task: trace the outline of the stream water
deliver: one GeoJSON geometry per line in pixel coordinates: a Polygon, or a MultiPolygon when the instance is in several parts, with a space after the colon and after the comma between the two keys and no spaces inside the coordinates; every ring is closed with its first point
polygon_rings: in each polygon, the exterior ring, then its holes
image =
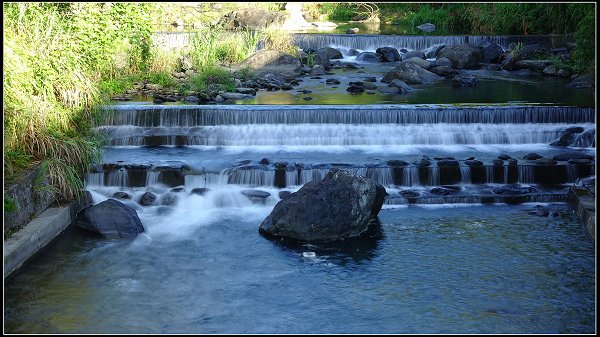
{"type": "Polygon", "coordinates": [[[105,118],[94,126],[108,138],[101,162],[86,176],[85,187],[96,204],[123,192],[129,199],[118,199],[136,210],[146,230],[133,241],[107,241],[72,226],[4,285],[4,331],[10,333],[437,333],[595,333],[595,245],[564,200],[567,189],[581,179],[595,175],[595,94],[568,88],[564,80],[538,77],[518,78],[509,73],[473,71],[480,79],[475,88],[454,88],[446,79],[403,96],[377,93],[352,95],[345,91],[347,82],[375,76],[378,83],[391,64],[360,64],[365,68],[304,80],[296,91],[260,91],[255,98],[214,105],[157,105],[139,100],[106,107],[105,118]],[[388,194],[377,225],[370,229],[368,238],[339,244],[286,246],[259,236],[258,227],[286,191],[295,192],[306,182],[320,179],[334,166],[374,179],[385,187],[388,194]],[[523,159],[533,151],[548,159],[557,155],[592,159],[588,162],[562,160],[553,166],[523,159]],[[550,146],[572,127],[580,128],[567,147],[550,146]],[[508,185],[529,191],[522,197],[508,197],[496,191],[508,185]],[[148,191],[158,196],[154,205],[141,206],[138,199],[148,191]],[[249,189],[269,193],[260,201],[246,196],[249,189]],[[335,88],[323,83],[332,76],[344,83],[335,88]],[[501,154],[514,158],[517,164],[496,160],[501,154]],[[209,188],[202,196],[192,193],[195,188],[209,188]],[[540,208],[549,210],[549,216],[536,215],[540,208]],[[457,159],[451,166],[444,163],[449,157],[457,159]],[[424,155],[428,157],[428,165],[419,164],[424,155]],[[471,156],[482,163],[469,162],[471,156]]]}
{"type": "Polygon", "coordinates": [[[593,333],[595,329],[594,247],[581,225],[564,204],[552,205],[560,215],[540,218],[527,213],[537,205],[505,206],[412,206],[386,207],[379,215],[381,226],[372,239],[350,244],[341,249],[324,246],[285,247],[259,236],[257,226],[275,204],[254,205],[227,188],[211,196],[192,196],[169,215],[158,216],[148,209],[137,210],[147,231],[132,242],[100,240],[74,227],[5,285],[5,332],[18,333],[408,333],[593,333]],[[304,257],[304,252],[315,252],[316,257],[304,257]]]}

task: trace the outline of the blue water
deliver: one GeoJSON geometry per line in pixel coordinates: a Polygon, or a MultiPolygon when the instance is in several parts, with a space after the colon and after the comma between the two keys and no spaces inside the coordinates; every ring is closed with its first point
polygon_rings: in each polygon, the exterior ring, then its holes
{"type": "Polygon", "coordinates": [[[16,333],[595,333],[595,263],[594,246],[583,227],[565,204],[550,204],[558,216],[538,217],[528,213],[535,205],[505,206],[403,206],[381,210],[379,216],[381,226],[372,237],[342,248],[322,246],[285,246],[258,235],[258,225],[273,207],[272,201],[263,206],[240,202],[219,208],[208,204],[200,195],[181,204],[171,215],[158,216],[152,207],[139,212],[147,231],[132,242],[102,240],[73,228],[5,284],[5,332],[16,333]],[[316,252],[316,257],[304,257],[302,252],[316,252]]]}

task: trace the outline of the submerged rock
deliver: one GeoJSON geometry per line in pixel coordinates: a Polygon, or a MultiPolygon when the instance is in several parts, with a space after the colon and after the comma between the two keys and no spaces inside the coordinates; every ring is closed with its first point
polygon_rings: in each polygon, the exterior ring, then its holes
{"type": "Polygon", "coordinates": [[[76,224],[79,227],[99,234],[107,238],[118,238],[133,239],[140,233],[144,232],[144,228],[135,210],[129,206],[113,199],[109,199],[97,204],[86,208],[80,212],[76,224]]]}
{"type": "Polygon", "coordinates": [[[372,180],[338,169],[333,169],[320,181],[312,181],[306,184],[299,190],[286,199],[279,202],[268,217],[261,223],[259,231],[262,235],[285,238],[305,242],[322,242],[333,241],[357,236],[366,230],[370,221],[375,219],[381,208],[386,194],[385,188],[372,180]]]}
{"type": "Polygon", "coordinates": [[[454,76],[452,80],[453,86],[464,87],[474,87],[476,82],[476,80],[475,76],[471,75],[464,74],[460,74],[455,76],[454,76]]]}

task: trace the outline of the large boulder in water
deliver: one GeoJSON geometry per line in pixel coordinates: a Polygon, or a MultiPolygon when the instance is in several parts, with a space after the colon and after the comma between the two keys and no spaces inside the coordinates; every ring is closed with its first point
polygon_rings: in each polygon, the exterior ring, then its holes
{"type": "Polygon", "coordinates": [[[440,50],[437,56],[439,58],[444,57],[448,59],[452,62],[454,68],[474,68],[478,66],[480,62],[481,58],[481,51],[477,45],[468,43],[457,45],[447,46],[440,50]]]}
{"type": "Polygon", "coordinates": [[[305,242],[322,242],[333,241],[357,236],[366,230],[370,221],[376,218],[383,204],[386,193],[385,188],[372,180],[338,169],[333,169],[320,181],[312,181],[307,183],[299,190],[284,200],[278,202],[271,213],[260,225],[259,232],[264,235],[273,237],[290,239],[305,242]]]}
{"type": "Polygon", "coordinates": [[[144,228],[136,212],[133,208],[113,199],[109,199],[100,203],[84,209],[80,213],[76,223],[77,226],[90,231],[95,232],[107,238],[120,238],[133,239],[140,233],[144,232],[144,228]]]}
{"type": "Polygon", "coordinates": [[[426,84],[443,78],[431,72],[414,63],[410,62],[402,62],[402,63],[384,75],[381,82],[386,83],[391,83],[395,79],[399,79],[409,84],[426,84]]]}
{"type": "Polygon", "coordinates": [[[484,43],[479,45],[481,52],[481,62],[486,63],[491,63],[498,62],[500,58],[504,51],[502,47],[498,44],[489,42],[484,43]]]}
{"type": "Polygon", "coordinates": [[[239,69],[248,68],[263,72],[269,72],[299,75],[301,74],[301,63],[298,58],[286,53],[280,51],[264,49],[253,54],[238,65],[239,69]]]}
{"type": "Polygon", "coordinates": [[[375,63],[380,62],[381,62],[381,57],[379,54],[371,52],[360,52],[356,57],[356,61],[367,62],[375,63]]]}
{"type": "Polygon", "coordinates": [[[382,62],[392,62],[398,61],[402,60],[400,54],[396,48],[392,47],[379,47],[381,48],[377,48],[376,53],[380,55],[382,62]]]}
{"type": "Polygon", "coordinates": [[[332,59],[343,59],[343,55],[342,54],[339,50],[331,47],[323,47],[318,50],[317,53],[321,53],[326,57],[331,60],[332,59]]]}
{"type": "Polygon", "coordinates": [[[226,29],[232,30],[233,29],[241,29],[258,30],[266,28],[270,26],[282,26],[286,20],[287,16],[284,12],[273,12],[258,8],[253,7],[249,7],[227,13],[220,19],[219,23],[226,29]]]}

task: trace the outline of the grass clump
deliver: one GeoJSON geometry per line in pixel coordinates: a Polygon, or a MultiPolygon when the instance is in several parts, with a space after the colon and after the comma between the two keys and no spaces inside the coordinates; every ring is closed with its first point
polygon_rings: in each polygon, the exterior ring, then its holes
{"type": "Polygon", "coordinates": [[[180,91],[189,91],[202,92],[210,89],[228,91],[235,91],[235,83],[232,75],[227,69],[217,66],[216,66],[206,68],[201,72],[190,77],[188,81],[182,87],[180,91]]]}
{"type": "Polygon", "coordinates": [[[131,74],[146,68],[151,55],[150,48],[151,18],[146,18],[145,9],[151,4],[105,3],[7,3],[3,5],[4,23],[4,176],[14,176],[36,163],[42,163],[50,178],[50,185],[56,189],[58,198],[70,200],[81,195],[83,176],[91,162],[99,159],[102,141],[91,129],[95,108],[100,102],[103,93],[121,90],[126,84],[114,80],[120,73],[131,74]]]}

